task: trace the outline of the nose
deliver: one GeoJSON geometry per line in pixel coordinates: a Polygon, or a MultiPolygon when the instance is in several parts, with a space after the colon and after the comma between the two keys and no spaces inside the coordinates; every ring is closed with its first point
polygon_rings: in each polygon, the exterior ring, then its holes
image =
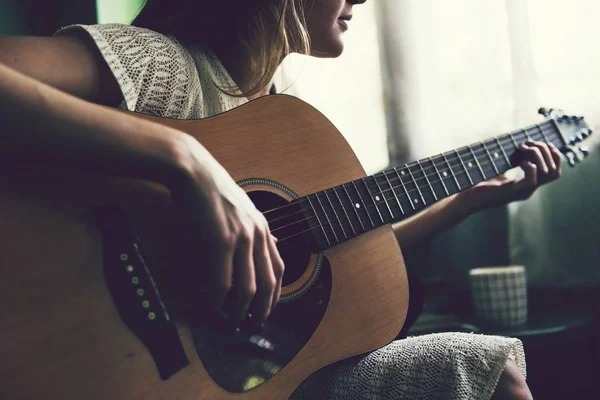
{"type": "Polygon", "coordinates": [[[346,0],[349,2],[347,3],[354,4],[362,4],[366,2],[368,0],[346,0]]]}

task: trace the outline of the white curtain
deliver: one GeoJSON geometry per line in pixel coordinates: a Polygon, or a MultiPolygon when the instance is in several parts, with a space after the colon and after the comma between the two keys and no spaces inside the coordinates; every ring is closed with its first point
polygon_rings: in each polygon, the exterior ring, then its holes
{"type": "MultiPolygon", "coordinates": [[[[571,114],[584,115],[589,123],[599,134],[589,140],[592,151],[590,159],[574,170],[567,170],[563,179],[540,189],[530,200],[509,206],[509,249],[511,262],[526,265],[531,284],[555,286],[568,285],[600,284],[598,237],[600,233],[600,192],[597,188],[600,171],[596,147],[600,134],[600,50],[596,41],[600,38],[600,2],[589,0],[554,1],[542,0],[512,0],[492,1],[470,0],[378,0],[380,5],[388,75],[387,98],[401,98],[396,103],[396,131],[389,134],[399,136],[408,146],[413,159],[431,155],[498,134],[508,132],[540,120],[537,110],[540,106],[560,108],[571,114]]],[[[486,230],[485,225],[472,228],[486,230]]]]}

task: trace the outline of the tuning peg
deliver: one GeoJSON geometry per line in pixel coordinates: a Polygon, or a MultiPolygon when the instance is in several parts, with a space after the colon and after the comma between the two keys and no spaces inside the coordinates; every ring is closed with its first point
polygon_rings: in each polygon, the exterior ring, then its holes
{"type": "Polygon", "coordinates": [[[580,155],[581,153],[582,158],[587,158],[589,155],[589,151],[588,149],[584,147],[580,147],[579,149],[580,155]]]}
{"type": "Polygon", "coordinates": [[[582,155],[579,154],[579,150],[572,146],[566,146],[565,157],[567,158],[568,164],[572,167],[573,167],[578,163],[582,161],[583,159],[582,155]]]}
{"type": "Polygon", "coordinates": [[[567,152],[565,155],[567,159],[568,164],[572,167],[574,167],[576,164],[576,157],[574,153],[572,152],[567,152]]]}
{"type": "Polygon", "coordinates": [[[592,133],[592,130],[587,128],[585,128],[581,130],[579,134],[584,138],[585,138],[589,137],[592,133]]]}
{"type": "Polygon", "coordinates": [[[549,118],[551,113],[552,109],[548,110],[544,107],[542,107],[538,110],[538,114],[540,114],[547,118],[549,118]]]}
{"type": "Polygon", "coordinates": [[[576,135],[579,140],[582,141],[588,137],[589,136],[587,130],[585,129],[583,129],[576,135]]]}

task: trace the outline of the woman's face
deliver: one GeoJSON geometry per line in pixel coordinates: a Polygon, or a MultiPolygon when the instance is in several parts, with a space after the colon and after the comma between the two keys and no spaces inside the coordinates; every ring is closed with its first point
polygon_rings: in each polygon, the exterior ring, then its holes
{"type": "Polygon", "coordinates": [[[367,0],[307,0],[305,12],[308,33],[311,40],[311,55],[318,57],[337,57],[342,54],[344,46],[342,38],[343,33],[349,28],[353,5],[365,3],[367,0]]]}

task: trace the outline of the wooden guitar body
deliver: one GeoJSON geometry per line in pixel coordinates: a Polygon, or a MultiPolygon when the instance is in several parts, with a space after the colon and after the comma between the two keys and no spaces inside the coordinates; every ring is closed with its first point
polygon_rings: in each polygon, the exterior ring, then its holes
{"type": "MultiPolygon", "coordinates": [[[[202,344],[187,324],[178,322],[176,331],[188,362],[161,377],[156,362],[138,333],[153,329],[151,313],[158,319],[172,308],[174,291],[163,288],[161,278],[154,282],[162,295],[160,303],[131,278],[148,279],[133,252],[118,248],[107,250],[107,241],[124,233],[120,229],[101,231],[92,210],[102,205],[119,204],[140,237],[150,270],[176,271],[177,264],[196,262],[201,269],[202,259],[191,260],[185,254],[186,241],[178,235],[180,225],[165,188],[151,183],[54,170],[6,170],[0,181],[0,399],[190,399],[286,399],[300,383],[318,369],[344,358],[375,349],[391,341],[402,327],[408,304],[408,287],[402,255],[389,224],[328,249],[320,255],[310,253],[301,272],[282,289],[290,304],[303,299],[302,287],[312,279],[327,281],[308,290],[305,298],[323,307],[308,323],[301,311],[286,317],[293,323],[315,325],[287,361],[274,366],[270,378],[246,376],[240,381],[246,389],[227,388],[208,374],[208,361],[198,356],[202,344]],[[125,308],[118,310],[119,301],[106,283],[109,275],[126,281],[114,285],[117,291],[131,286],[131,298],[140,308],[131,311],[139,323],[135,334],[124,321],[125,308]],[[322,267],[322,278],[312,275],[318,262],[322,267]],[[310,298],[310,292],[320,289],[326,294],[310,298]],[[106,272],[110,265],[119,271],[106,272]]],[[[288,96],[270,96],[221,115],[201,121],[157,120],[194,135],[248,192],[267,192],[287,201],[365,176],[364,171],[346,141],[327,119],[307,104],[288,96]]],[[[240,379],[235,372],[210,364],[226,381],[240,379]]]]}

